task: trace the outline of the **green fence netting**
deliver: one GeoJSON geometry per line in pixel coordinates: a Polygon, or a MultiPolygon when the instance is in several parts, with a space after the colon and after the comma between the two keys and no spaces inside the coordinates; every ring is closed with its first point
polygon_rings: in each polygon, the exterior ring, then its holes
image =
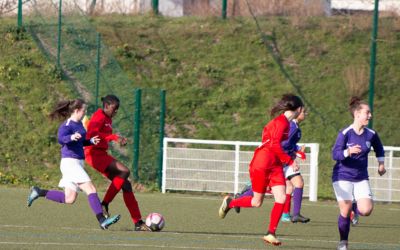
{"type": "Polygon", "coordinates": [[[90,22],[85,14],[77,5],[70,1],[60,1],[56,3],[49,1],[31,1],[26,3],[31,11],[28,15],[24,16],[24,25],[31,33],[37,43],[50,60],[54,62],[62,72],[64,77],[70,82],[76,93],[89,103],[88,114],[92,114],[101,104],[100,98],[108,94],[114,94],[120,99],[121,103],[118,115],[114,118],[113,125],[114,132],[118,133],[128,138],[130,142],[127,147],[120,147],[115,143],[111,150],[114,155],[126,165],[132,168],[135,179],[146,184],[158,183],[160,162],[159,158],[160,152],[160,135],[161,90],[157,89],[142,89],[141,94],[141,104],[138,111],[135,96],[135,83],[129,79],[106,45],[102,42],[101,35],[97,33],[96,29],[90,22]],[[140,124],[140,134],[134,134],[135,122],[140,124]],[[140,139],[135,145],[135,136],[140,139]],[[140,112],[140,116],[136,116],[134,112],[140,112]]]}

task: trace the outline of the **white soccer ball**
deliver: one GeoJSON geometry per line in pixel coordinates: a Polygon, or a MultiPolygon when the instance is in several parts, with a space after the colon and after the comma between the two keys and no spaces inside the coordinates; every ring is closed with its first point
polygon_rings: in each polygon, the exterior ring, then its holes
{"type": "Polygon", "coordinates": [[[145,222],[148,227],[151,228],[152,231],[161,231],[165,225],[165,221],[163,216],[161,214],[157,213],[150,213],[147,217],[145,222]]]}

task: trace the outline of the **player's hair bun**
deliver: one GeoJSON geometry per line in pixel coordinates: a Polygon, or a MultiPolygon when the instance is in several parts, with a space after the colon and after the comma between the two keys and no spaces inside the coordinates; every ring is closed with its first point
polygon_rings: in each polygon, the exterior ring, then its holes
{"type": "Polygon", "coordinates": [[[354,97],[351,97],[349,104],[349,106],[351,106],[358,105],[361,101],[362,100],[358,97],[356,96],[352,96],[354,97]]]}

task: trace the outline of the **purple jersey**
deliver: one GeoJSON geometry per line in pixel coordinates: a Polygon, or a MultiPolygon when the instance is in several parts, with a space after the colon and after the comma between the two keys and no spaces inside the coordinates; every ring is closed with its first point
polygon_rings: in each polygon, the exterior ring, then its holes
{"type": "Polygon", "coordinates": [[[299,146],[298,148],[297,144],[300,140],[302,135],[301,136],[301,131],[297,123],[293,119],[290,123],[290,129],[288,137],[289,138],[281,143],[281,144],[284,151],[294,159],[296,158],[295,152],[299,150],[299,146]]]}
{"type": "Polygon", "coordinates": [[[333,169],[332,180],[333,182],[341,180],[350,181],[357,181],[368,180],[368,155],[372,146],[379,161],[384,161],[384,149],[378,134],[373,130],[366,127],[361,135],[356,134],[351,125],[339,132],[337,139],[332,151],[332,156],[336,163],[333,169]],[[346,151],[349,146],[353,146],[357,144],[361,146],[361,151],[359,154],[355,154],[348,156],[346,151]]]}
{"type": "Polygon", "coordinates": [[[58,130],[58,141],[61,145],[61,158],[65,158],[84,159],[84,154],[83,145],[90,145],[89,141],[85,139],[86,137],[86,131],[81,121],[77,122],[70,119],[66,120],[68,121],[63,122],[60,126],[58,130]],[[72,141],[71,136],[76,132],[80,133],[82,136],[78,141],[72,141]]]}

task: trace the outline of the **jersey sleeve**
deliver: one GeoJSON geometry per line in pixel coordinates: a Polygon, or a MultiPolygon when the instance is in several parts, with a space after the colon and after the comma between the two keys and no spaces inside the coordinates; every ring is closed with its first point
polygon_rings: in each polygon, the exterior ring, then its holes
{"type": "Polygon", "coordinates": [[[287,140],[284,140],[281,144],[284,151],[290,155],[294,154],[298,149],[297,143],[298,141],[296,137],[297,137],[297,133],[298,129],[296,126],[290,126],[289,135],[287,140]]]}
{"type": "Polygon", "coordinates": [[[272,151],[276,154],[279,159],[283,164],[290,165],[293,163],[293,159],[284,151],[281,144],[283,139],[283,135],[288,129],[288,123],[286,123],[278,119],[276,121],[276,126],[274,126],[274,131],[271,131],[271,136],[270,141],[271,139],[270,147],[272,151]]]}
{"type": "Polygon", "coordinates": [[[373,146],[375,153],[375,154],[378,159],[378,161],[382,161],[383,163],[385,154],[384,149],[382,143],[377,133],[376,132],[372,138],[371,143],[372,147],[373,146]]]}
{"type": "Polygon", "coordinates": [[[345,151],[347,147],[346,144],[346,136],[341,132],[340,132],[337,137],[335,144],[333,147],[332,152],[332,156],[333,160],[338,161],[344,160],[346,158],[344,153],[344,149],[345,151]]]}
{"type": "Polygon", "coordinates": [[[72,133],[69,131],[68,127],[63,124],[63,125],[60,126],[58,132],[58,140],[59,144],[64,145],[69,143],[72,142],[71,137],[72,133]]]}
{"type": "Polygon", "coordinates": [[[105,140],[108,142],[113,141],[118,141],[119,137],[120,136],[116,134],[113,134],[105,136],[105,140]]]}

